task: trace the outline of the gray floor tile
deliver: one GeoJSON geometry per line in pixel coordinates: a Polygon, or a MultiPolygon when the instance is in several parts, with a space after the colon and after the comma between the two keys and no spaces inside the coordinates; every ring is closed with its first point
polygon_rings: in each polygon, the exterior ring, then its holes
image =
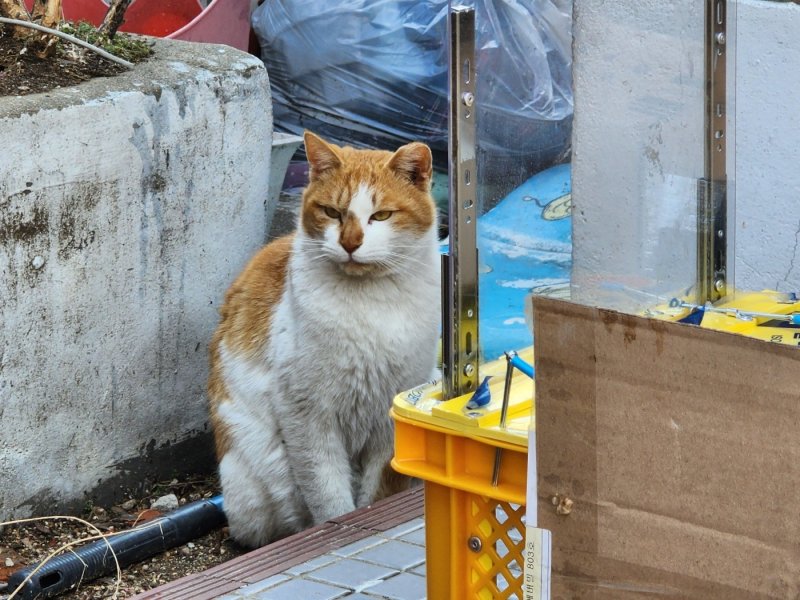
{"type": "Polygon", "coordinates": [[[397,539],[411,543],[423,546],[425,545],[425,531],[424,526],[401,536],[397,539]]]}
{"type": "Polygon", "coordinates": [[[380,537],[375,536],[371,536],[363,539],[342,547],[332,551],[332,553],[338,556],[344,556],[342,557],[350,556],[362,550],[385,542],[386,540],[380,537]]]}
{"type": "Polygon", "coordinates": [[[337,557],[328,554],[324,554],[292,567],[286,570],[285,573],[291,575],[301,575],[309,571],[319,568],[328,564],[337,559],[337,557]]]}
{"type": "Polygon", "coordinates": [[[424,578],[410,573],[402,573],[364,590],[367,595],[373,595],[391,600],[425,600],[426,596],[426,583],[424,578]]]}
{"type": "Polygon", "coordinates": [[[390,540],[385,543],[365,550],[352,556],[353,558],[370,562],[400,570],[404,570],[418,565],[425,561],[425,548],[397,540],[390,540]]]}
{"type": "Polygon", "coordinates": [[[236,593],[245,596],[265,590],[289,579],[288,575],[282,574],[277,574],[239,589],[236,593]]]}
{"type": "Polygon", "coordinates": [[[386,531],[358,541],[290,568],[283,573],[265,579],[222,596],[219,600],[425,600],[425,536],[424,519],[418,518],[386,531]]]}
{"type": "Polygon", "coordinates": [[[305,577],[316,579],[324,582],[358,591],[395,574],[395,570],[389,567],[381,566],[347,558],[343,558],[319,569],[307,573],[305,577]]]}
{"type": "Polygon", "coordinates": [[[381,533],[382,536],[389,538],[395,538],[424,527],[424,522],[423,518],[419,517],[405,523],[401,524],[381,533]]]}
{"type": "Polygon", "coordinates": [[[344,597],[348,595],[349,591],[345,589],[321,583],[297,578],[289,580],[276,586],[260,592],[243,597],[249,600],[332,600],[344,597]]]}

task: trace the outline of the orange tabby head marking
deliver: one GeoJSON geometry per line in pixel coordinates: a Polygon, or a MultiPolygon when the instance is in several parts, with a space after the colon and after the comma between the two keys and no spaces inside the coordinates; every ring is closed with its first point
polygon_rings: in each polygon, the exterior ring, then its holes
{"type": "Polygon", "coordinates": [[[310,170],[310,181],[304,193],[300,227],[309,239],[317,241],[322,254],[340,265],[346,273],[359,274],[388,266],[400,251],[430,232],[435,222],[435,206],[430,195],[432,168],[431,152],[426,145],[419,143],[405,145],[393,153],[373,150],[359,150],[330,144],[310,132],[306,132],[305,141],[310,170]]]}

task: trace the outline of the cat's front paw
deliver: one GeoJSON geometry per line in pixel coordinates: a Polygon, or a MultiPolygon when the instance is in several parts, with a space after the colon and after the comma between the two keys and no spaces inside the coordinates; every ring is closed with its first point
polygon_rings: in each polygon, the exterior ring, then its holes
{"type": "Polygon", "coordinates": [[[331,520],[335,518],[354,511],[356,509],[356,505],[353,499],[341,499],[343,500],[333,502],[326,506],[318,507],[316,510],[312,509],[314,525],[318,525],[331,520]]]}

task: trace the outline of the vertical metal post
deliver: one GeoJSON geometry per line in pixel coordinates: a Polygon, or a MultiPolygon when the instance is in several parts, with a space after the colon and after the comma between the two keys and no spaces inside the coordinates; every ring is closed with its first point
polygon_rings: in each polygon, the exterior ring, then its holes
{"type": "Polygon", "coordinates": [[[478,267],[477,244],[477,189],[475,85],[475,9],[464,7],[453,7],[449,15],[450,79],[449,150],[450,174],[449,232],[450,240],[449,254],[443,257],[442,273],[443,291],[443,393],[446,399],[470,392],[478,386],[478,267]]]}
{"type": "Polygon", "coordinates": [[[698,284],[700,301],[716,301],[727,293],[727,187],[726,154],[727,131],[726,126],[727,113],[726,92],[726,39],[727,13],[726,0],[706,0],[705,31],[706,119],[705,177],[698,184],[698,284]]]}

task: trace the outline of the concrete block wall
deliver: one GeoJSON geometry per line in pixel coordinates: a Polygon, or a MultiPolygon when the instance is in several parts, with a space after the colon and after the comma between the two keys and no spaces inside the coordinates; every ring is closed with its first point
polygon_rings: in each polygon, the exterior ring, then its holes
{"type": "Polygon", "coordinates": [[[797,61],[800,56],[800,5],[793,2],[774,2],[762,0],[737,0],[736,127],[736,226],[735,233],[737,286],[744,289],[777,289],[781,291],[800,291],[800,170],[797,156],[800,145],[800,68],[797,61]]]}
{"type": "MultiPolygon", "coordinates": [[[[574,75],[575,103],[573,173],[573,208],[574,248],[573,295],[577,300],[632,310],[653,300],[624,290],[628,288],[643,290],[655,295],[670,295],[693,282],[696,262],[695,180],[703,175],[704,95],[703,3],[686,0],[668,3],[651,0],[626,0],[610,3],[599,0],[574,0],[574,75]]],[[[741,289],[800,290],[800,263],[797,256],[800,233],[800,174],[795,165],[795,148],[800,140],[800,121],[792,117],[800,82],[796,61],[800,47],[800,5],[759,0],[737,0],[736,7],[735,151],[728,169],[735,181],[735,220],[731,225],[735,248],[735,286],[741,289]]]]}
{"type": "Polygon", "coordinates": [[[0,443],[0,519],[79,506],[88,495],[127,483],[126,476],[154,476],[158,452],[167,468],[198,461],[213,469],[207,434],[205,395],[207,345],[218,319],[217,309],[229,283],[265,238],[272,124],[268,76],[260,60],[227,47],[158,41],[155,58],[122,75],[34,96],[0,99],[0,443]]]}

